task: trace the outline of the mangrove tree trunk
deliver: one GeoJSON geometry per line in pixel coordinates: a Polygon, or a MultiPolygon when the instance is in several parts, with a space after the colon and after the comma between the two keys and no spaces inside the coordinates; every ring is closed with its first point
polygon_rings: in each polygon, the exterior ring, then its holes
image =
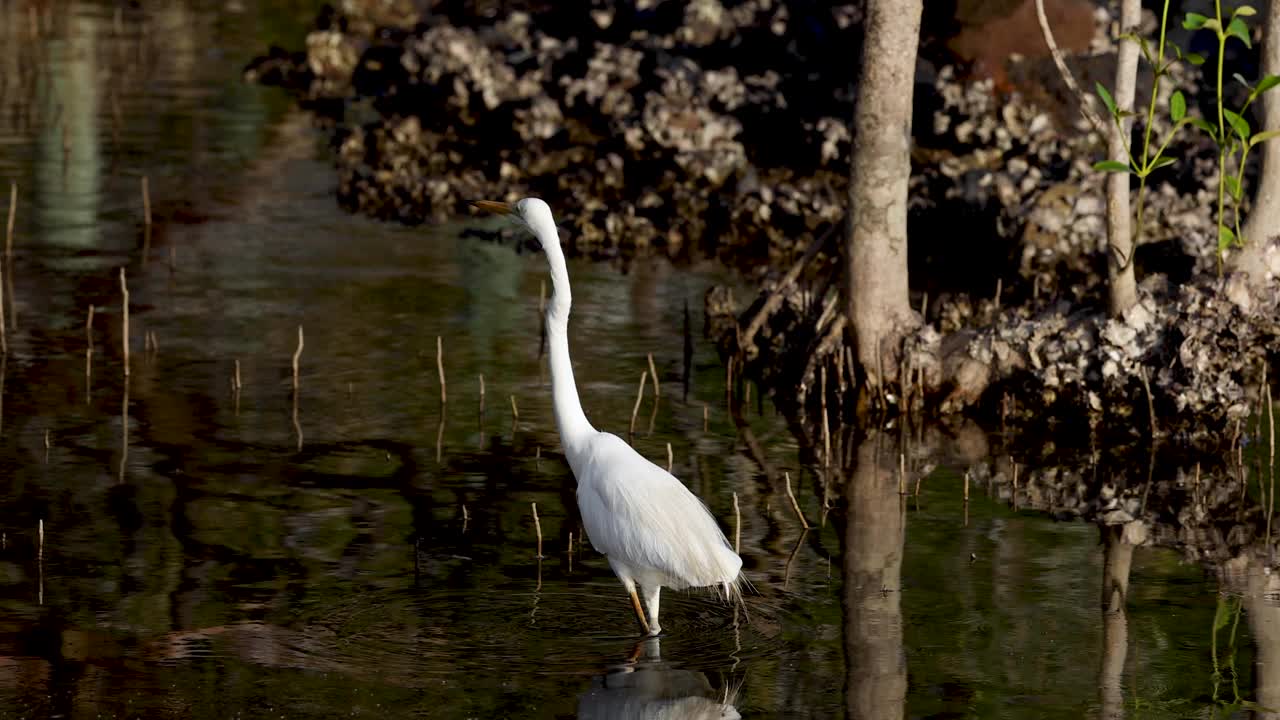
{"type": "MultiPolygon", "coordinates": [[[[1136,284],[1133,259],[1135,249],[1130,199],[1130,174],[1123,173],[1109,173],[1107,180],[1107,244],[1110,313],[1118,317],[1137,302],[1136,284]]],[[[1117,64],[1114,88],[1114,101],[1121,114],[1120,120],[1112,124],[1108,138],[1108,158],[1129,165],[1129,158],[1127,148],[1131,133],[1139,50],[1137,43],[1123,36],[1128,33],[1138,33],[1141,20],[1141,0],[1121,0],[1117,64]]]]}
{"type": "Polygon", "coordinates": [[[870,389],[899,382],[901,339],[917,322],[908,297],[907,211],[914,76],[922,10],[922,0],[868,0],[865,26],[865,37],[854,118],[854,132],[849,199],[850,207],[843,288],[846,313],[850,319],[856,358],[870,389]]]}
{"type": "MultiPolygon", "coordinates": [[[[1265,262],[1271,239],[1280,233],[1280,139],[1262,143],[1259,173],[1259,182],[1254,199],[1254,203],[1244,228],[1245,245],[1233,262],[1234,267],[1248,274],[1255,283],[1265,279],[1269,268],[1265,262]]],[[[1280,75],[1280,0],[1270,0],[1265,11],[1261,65],[1261,76],[1280,75]]],[[[1262,104],[1262,129],[1280,129],[1280,97],[1273,91],[1262,94],[1259,100],[1262,104]]]]}

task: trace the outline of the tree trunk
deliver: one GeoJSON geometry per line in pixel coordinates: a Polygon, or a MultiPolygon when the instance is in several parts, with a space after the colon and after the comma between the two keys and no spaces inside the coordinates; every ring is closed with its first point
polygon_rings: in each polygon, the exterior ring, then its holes
{"type": "MultiPolygon", "coordinates": [[[[1265,264],[1266,255],[1264,251],[1270,240],[1280,233],[1280,139],[1262,143],[1260,163],[1259,183],[1254,199],[1254,203],[1243,229],[1245,244],[1242,250],[1233,257],[1233,268],[1246,272],[1255,283],[1264,279],[1269,268],[1265,264]]],[[[1280,0],[1270,0],[1265,11],[1261,65],[1261,75],[1280,75],[1280,0]]],[[[1280,91],[1273,90],[1261,96],[1263,129],[1280,129],[1280,91]]]]}
{"type": "MultiPolygon", "coordinates": [[[[1109,173],[1107,180],[1107,243],[1110,308],[1111,316],[1119,316],[1136,303],[1137,299],[1133,258],[1135,249],[1130,201],[1130,175],[1126,173],[1109,173]]],[[[1122,38],[1118,42],[1118,54],[1114,90],[1114,101],[1121,112],[1133,112],[1139,49],[1138,43],[1122,38]]],[[[1131,138],[1132,118],[1131,114],[1122,119],[1118,127],[1113,122],[1108,140],[1108,158],[1129,165],[1129,158],[1126,148],[1131,138]]],[[[1141,19],[1141,0],[1121,0],[1119,35],[1138,31],[1141,19]]]]}
{"type": "Polygon", "coordinates": [[[850,207],[843,288],[846,313],[850,319],[857,359],[871,389],[899,380],[899,349],[902,336],[918,322],[909,304],[907,253],[907,199],[909,179],[913,88],[922,9],[922,0],[868,0],[863,54],[859,78],[851,168],[850,207]]]}

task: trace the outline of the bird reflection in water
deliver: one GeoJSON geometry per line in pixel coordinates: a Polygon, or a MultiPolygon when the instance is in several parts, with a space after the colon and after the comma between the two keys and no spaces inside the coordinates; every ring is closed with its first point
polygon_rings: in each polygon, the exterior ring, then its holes
{"type": "Polygon", "coordinates": [[[581,696],[578,707],[578,720],[735,720],[741,717],[733,705],[735,691],[724,690],[719,694],[713,689],[704,673],[674,668],[661,660],[660,639],[652,638],[638,643],[629,661],[592,680],[592,688],[581,696]]]}

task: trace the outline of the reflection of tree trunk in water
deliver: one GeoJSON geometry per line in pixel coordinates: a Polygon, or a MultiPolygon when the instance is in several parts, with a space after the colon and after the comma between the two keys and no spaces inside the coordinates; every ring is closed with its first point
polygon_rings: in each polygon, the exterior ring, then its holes
{"type": "Polygon", "coordinates": [[[882,720],[903,717],[906,691],[906,664],[903,649],[902,615],[900,601],[900,579],[904,545],[904,517],[895,472],[897,455],[886,438],[873,431],[858,447],[855,466],[848,471],[845,493],[847,504],[844,533],[844,624],[847,716],[852,720],[867,718],[882,720]]]}
{"type": "Polygon", "coordinates": [[[1242,600],[1246,616],[1255,645],[1255,700],[1259,707],[1252,717],[1261,719],[1274,720],[1280,719],[1280,606],[1275,599],[1280,591],[1280,573],[1263,574],[1264,564],[1260,558],[1251,558],[1252,562],[1246,567],[1247,581],[1242,600]]]}
{"type": "Polygon", "coordinates": [[[1105,549],[1101,602],[1103,629],[1103,648],[1099,682],[1101,709],[1100,717],[1104,720],[1124,717],[1124,703],[1122,681],[1127,654],[1128,633],[1127,628],[1126,602],[1130,571],[1134,546],[1124,540],[1123,526],[1109,526],[1101,528],[1105,549]]]}

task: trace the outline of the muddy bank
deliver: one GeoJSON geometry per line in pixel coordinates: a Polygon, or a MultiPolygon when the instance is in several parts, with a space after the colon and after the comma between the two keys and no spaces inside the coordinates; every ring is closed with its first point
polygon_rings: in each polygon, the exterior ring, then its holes
{"type": "Polygon", "coordinates": [[[537,2],[495,15],[484,3],[430,3],[426,10],[389,16],[375,3],[350,3],[321,17],[304,54],[278,53],[255,61],[246,72],[254,79],[287,85],[334,118],[341,204],[357,212],[412,223],[458,216],[472,198],[538,195],[548,200],[567,224],[566,242],[578,251],[606,255],[657,250],[673,256],[727,247],[759,260],[803,244],[808,233],[841,218],[851,87],[861,12],[856,5],[814,9],[755,0],[727,8],[717,3],[596,3],[590,12],[537,2]]]}
{"type": "MultiPolygon", "coordinates": [[[[797,429],[816,441],[825,426],[834,427],[865,413],[871,404],[875,416],[952,414],[972,410],[1017,430],[1058,436],[1076,445],[1168,440],[1214,452],[1240,435],[1243,422],[1264,410],[1266,382],[1274,384],[1276,348],[1280,346],[1280,303],[1274,280],[1259,288],[1239,273],[1176,284],[1163,274],[1150,275],[1140,286],[1139,302],[1120,318],[1108,318],[1103,308],[1057,300],[1038,308],[1031,304],[1002,309],[993,298],[976,303],[975,324],[942,333],[936,324],[926,325],[907,339],[903,351],[908,363],[904,387],[877,396],[854,392],[856,374],[829,272],[813,276],[770,278],[746,310],[727,288],[713,288],[706,297],[707,327],[734,375],[762,383],[797,429]]],[[[1280,244],[1271,243],[1268,256],[1280,260],[1280,244]]]]}
{"type": "MultiPolygon", "coordinates": [[[[566,242],[578,251],[606,256],[658,252],[669,255],[718,254],[739,267],[760,268],[788,260],[844,215],[854,78],[861,45],[861,3],[830,6],[758,0],[739,2],[595,2],[589,12],[536,2],[498,11],[484,3],[448,2],[384,4],[349,1],[322,13],[304,51],[275,50],[249,64],[248,78],[288,87],[333,123],[342,205],[377,217],[413,223],[458,216],[471,198],[539,195],[553,204],[567,228],[566,242]]],[[[1061,107],[1061,90],[1042,81],[1053,76],[1028,27],[1030,2],[961,2],[957,8],[930,10],[917,80],[919,145],[917,167],[941,170],[921,179],[916,222],[921,228],[954,226],[959,211],[973,234],[1011,258],[1016,227],[1002,231],[986,200],[965,195],[974,178],[940,164],[972,165],[972,147],[988,139],[948,97],[965,92],[963,79],[992,76],[1001,91],[1022,87],[1061,107]],[[997,31],[1004,37],[1034,39],[995,47],[974,41],[997,31]],[[1006,59],[1018,53],[1029,57],[1016,72],[1006,59]]],[[[1048,3],[1068,48],[1085,50],[1098,29],[1090,2],[1061,0],[1048,3]]],[[[1030,183],[1033,194],[1069,177],[1059,171],[1030,183]]],[[[922,240],[919,256],[926,267],[941,245],[922,240]]],[[[1032,129],[1059,132],[1047,115],[1032,129]]],[[[999,151],[1024,156],[1023,146],[999,151]]]]}

